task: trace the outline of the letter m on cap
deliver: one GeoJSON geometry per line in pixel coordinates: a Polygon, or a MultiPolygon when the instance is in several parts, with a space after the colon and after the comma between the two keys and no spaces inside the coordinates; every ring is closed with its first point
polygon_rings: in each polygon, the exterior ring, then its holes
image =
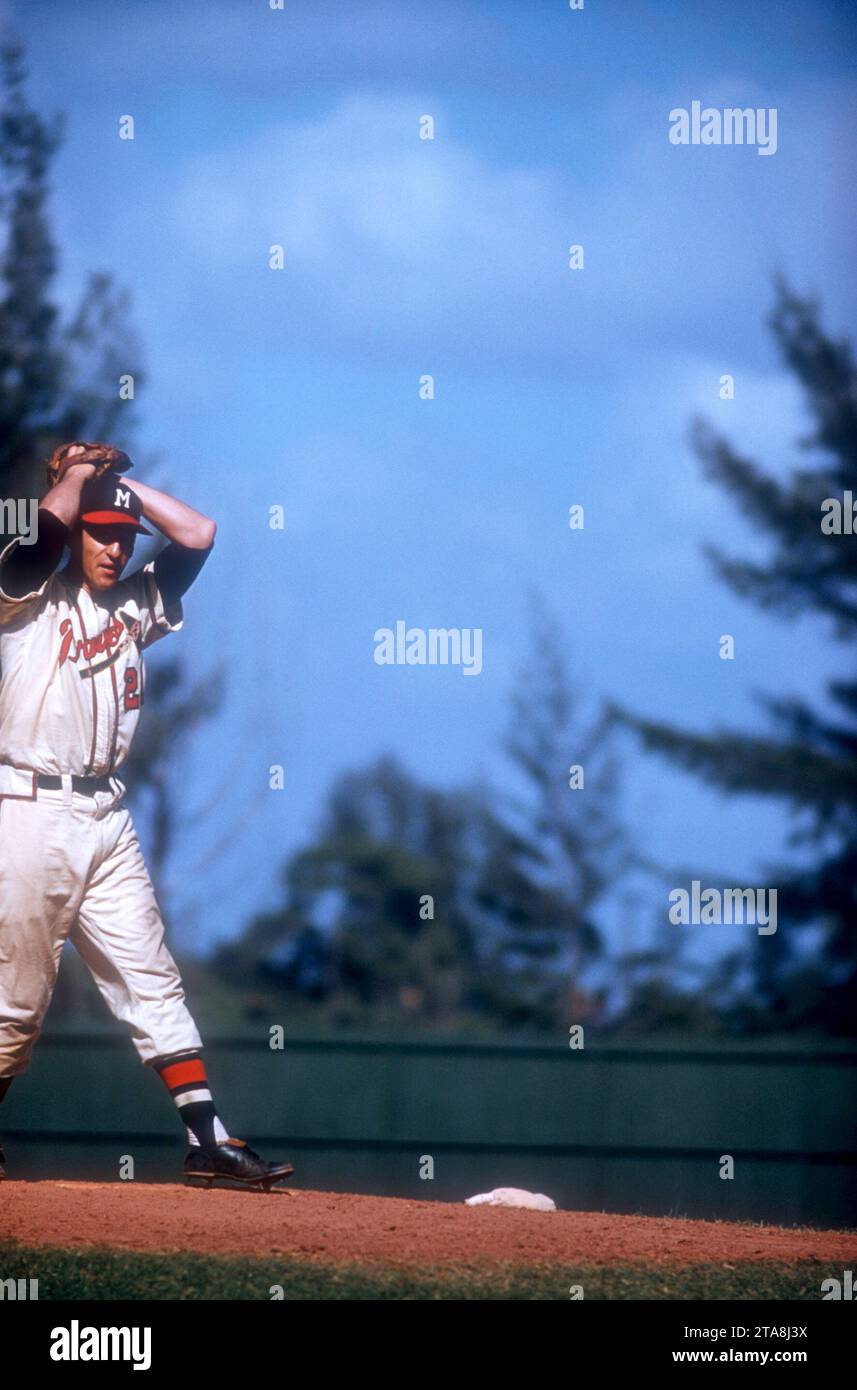
{"type": "Polygon", "coordinates": [[[131,500],[129,491],[117,486],[116,491],[114,505],[130,511],[131,500]]]}

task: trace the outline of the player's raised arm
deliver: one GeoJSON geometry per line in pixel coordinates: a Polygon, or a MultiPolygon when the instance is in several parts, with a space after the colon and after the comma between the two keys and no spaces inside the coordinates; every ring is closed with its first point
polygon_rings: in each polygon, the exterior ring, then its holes
{"type": "MultiPolygon", "coordinates": [[[[90,462],[83,462],[76,464],[70,461],[67,470],[51,488],[42,500],[39,507],[39,512],[48,511],[69,530],[78,520],[81,504],[81,492],[86,481],[96,473],[96,466],[90,462]]],[[[75,455],[72,450],[68,456],[71,461],[75,455]]]]}
{"type": "Polygon", "coordinates": [[[174,544],[190,549],[208,550],[213,544],[217,530],[215,521],[168,494],[136,480],[123,479],[123,484],[133,489],[142,503],[145,517],[155,525],[174,544]]]}
{"type": "Polygon", "coordinates": [[[31,546],[13,545],[4,553],[0,586],[3,594],[12,599],[19,599],[38,592],[59,564],[71,529],[78,519],[83,486],[96,471],[96,466],[90,462],[72,463],[76,452],[83,452],[82,446],[73,446],[67,456],[67,470],[49,490],[39,505],[37,539],[31,546]]]}
{"type": "Polygon", "coordinates": [[[154,580],[167,608],[171,608],[180,601],[196,579],[211,551],[216,533],[216,523],[187,504],[159,490],[140,482],[122,479],[134,491],[143,507],[145,517],[161,530],[171,543],[157,557],[154,563],[154,580]]]}

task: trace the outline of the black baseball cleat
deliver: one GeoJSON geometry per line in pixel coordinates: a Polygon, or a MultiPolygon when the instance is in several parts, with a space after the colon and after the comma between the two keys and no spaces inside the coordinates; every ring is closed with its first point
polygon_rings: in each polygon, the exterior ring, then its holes
{"type": "Polygon", "coordinates": [[[218,1142],[216,1152],[195,1146],[189,1150],[184,1163],[185,1180],[188,1185],[203,1187],[248,1188],[252,1190],[267,1191],[275,1184],[281,1182],[295,1171],[293,1165],[287,1162],[266,1162],[244,1141],[232,1137],[218,1142]]]}

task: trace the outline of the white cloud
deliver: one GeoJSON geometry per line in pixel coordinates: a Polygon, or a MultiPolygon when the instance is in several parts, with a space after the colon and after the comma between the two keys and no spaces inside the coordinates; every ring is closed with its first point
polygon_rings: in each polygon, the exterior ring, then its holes
{"type": "Polygon", "coordinates": [[[545,296],[551,276],[561,277],[565,232],[555,175],[537,170],[492,170],[474,154],[447,139],[419,140],[417,123],[424,109],[420,101],[352,94],[319,122],[265,129],[242,147],[219,151],[199,161],[176,198],[174,224],[196,257],[222,272],[227,264],[244,271],[257,266],[271,243],[284,244],[288,272],[306,286],[309,276],[319,303],[361,314],[361,324],[384,322],[390,331],[415,312],[431,322],[441,302],[448,311],[451,291],[484,310],[500,296],[514,297],[516,319],[534,295],[545,296]],[[533,245],[542,251],[534,264],[533,245]]]}
{"type": "MultiPolygon", "coordinates": [[[[695,356],[702,345],[732,350],[733,358],[757,352],[763,336],[761,319],[771,302],[770,276],[786,246],[800,273],[810,250],[815,275],[821,276],[827,247],[801,231],[802,207],[812,204],[814,184],[807,147],[781,168],[745,149],[674,149],[667,140],[666,105],[650,93],[627,107],[625,132],[616,127],[616,94],[591,136],[605,144],[603,159],[588,160],[582,173],[538,160],[503,166],[449,134],[444,111],[434,110],[439,136],[432,142],[418,139],[418,120],[427,108],[418,97],[352,92],[318,120],[274,126],[195,160],[176,190],[168,219],[179,242],[220,294],[240,295],[265,327],[285,320],[308,341],[374,354],[447,355],[489,370],[503,362],[532,363],[542,371],[579,371],[612,355],[623,366],[672,351],[695,356]],[[264,269],[267,247],[282,242],[288,262],[281,289],[264,269]],[[575,274],[566,265],[571,242],[586,246],[587,269],[575,274]],[[747,340],[747,304],[757,306],[759,327],[747,340]]],[[[802,118],[822,136],[832,128],[828,97],[821,109],[801,105],[802,118]]]]}

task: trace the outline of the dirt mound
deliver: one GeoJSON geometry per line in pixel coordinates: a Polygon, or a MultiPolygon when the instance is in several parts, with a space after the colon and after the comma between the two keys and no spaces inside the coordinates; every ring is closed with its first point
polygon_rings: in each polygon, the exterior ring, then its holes
{"type": "Polygon", "coordinates": [[[412,1266],[489,1264],[506,1261],[524,1265],[545,1262],[679,1266],[703,1262],[822,1259],[839,1266],[853,1266],[857,1257],[857,1235],[842,1232],[797,1230],[741,1224],[567,1211],[549,1213],[338,1193],[285,1189],[268,1194],[195,1190],[184,1186],[128,1183],[6,1182],[0,1185],[0,1236],[23,1243],[78,1248],[106,1245],[121,1249],[257,1255],[412,1266]]]}

